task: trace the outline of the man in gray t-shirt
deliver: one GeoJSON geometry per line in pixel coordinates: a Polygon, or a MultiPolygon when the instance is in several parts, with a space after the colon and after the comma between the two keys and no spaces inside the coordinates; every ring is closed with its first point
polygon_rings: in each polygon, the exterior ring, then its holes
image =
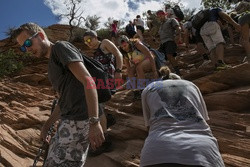
{"type": "Polygon", "coordinates": [[[177,61],[175,59],[176,54],[177,56],[176,50],[177,52],[177,46],[175,40],[175,39],[180,38],[180,35],[181,29],[179,25],[179,22],[174,18],[166,18],[166,15],[164,11],[160,10],[156,13],[158,18],[161,22],[161,25],[159,29],[159,33],[161,44],[159,50],[161,52],[165,54],[165,59],[170,61],[170,62],[178,75],[180,75],[180,73],[177,61]]]}
{"type": "Polygon", "coordinates": [[[96,89],[88,89],[87,84],[95,85],[95,84],[84,64],[82,56],[78,50],[71,44],[64,41],[53,43],[49,41],[43,29],[35,23],[27,23],[22,25],[14,31],[13,36],[21,47],[20,49],[24,52],[28,52],[37,57],[45,57],[49,59],[48,72],[49,79],[53,87],[59,94],[59,100],[55,110],[44,125],[41,131],[41,136],[45,142],[47,141],[46,137],[49,129],[54,122],[60,118],[61,120],[56,133],[50,141],[50,144],[47,159],[43,165],[44,167],[59,166],[83,166],[86,160],[89,142],[94,150],[101,145],[104,140],[103,132],[100,123],[98,115],[98,101],[96,89]]]}
{"type": "Polygon", "coordinates": [[[170,79],[162,81],[157,81],[150,84],[143,90],[142,97],[143,117],[144,115],[145,124],[149,130],[149,134],[145,141],[141,154],[140,167],[159,166],[179,166],[187,167],[191,166],[208,167],[224,167],[224,164],[218,148],[218,144],[216,139],[212,134],[210,127],[205,121],[209,119],[206,106],[200,91],[197,86],[190,82],[185,80],[177,80],[170,79]]]}

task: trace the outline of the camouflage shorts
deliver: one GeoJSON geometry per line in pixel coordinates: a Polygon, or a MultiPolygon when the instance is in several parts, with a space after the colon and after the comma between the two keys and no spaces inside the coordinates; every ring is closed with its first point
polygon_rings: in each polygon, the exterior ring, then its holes
{"type": "Polygon", "coordinates": [[[44,167],[83,167],[86,160],[89,144],[88,137],[89,125],[87,120],[85,121],[84,121],[63,120],[60,124],[58,129],[56,133],[51,140],[51,141],[47,158],[45,162],[44,167]]]}

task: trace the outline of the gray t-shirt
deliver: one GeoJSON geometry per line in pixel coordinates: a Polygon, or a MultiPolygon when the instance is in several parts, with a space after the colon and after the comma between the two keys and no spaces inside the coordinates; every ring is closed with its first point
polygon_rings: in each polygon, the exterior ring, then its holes
{"type": "Polygon", "coordinates": [[[85,98],[84,86],[72,73],[68,68],[67,65],[72,62],[83,62],[82,55],[78,49],[68,42],[64,41],[57,41],[52,48],[51,54],[48,65],[48,76],[51,83],[54,89],[60,94],[60,98],[58,102],[61,112],[61,119],[78,120],[84,120],[88,118],[87,106],[85,98]]]}
{"type": "Polygon", "coordinates": [[[174,41],[176,33],[175,34],[176,29],[176,26],[179,26],[179,24],[177,20],[173,18],[167,18],[161,25],[158,33],[159,33],[161,44],[162,44],[168,41],[174,41]]]}
{"type": "Polygon", "coordinates": [[[143,114],[145,122],[145,125],[150,127],[148,136],[145,141],[141,154],[141,167],[148,165],[167,163],[176,163],[188,165],[200,165],[206,167],[223,167],[224,164],[218,149],[217,141],[213,135],[208,124],[204,121],[209,119],[208,116],[206,106],[201,94],[197,86],[190,82],[185,80],[173,80],[169,79],[164,81],[157,81],[150,84],[145,88],[142,94],[142,100],[143,114]]]}

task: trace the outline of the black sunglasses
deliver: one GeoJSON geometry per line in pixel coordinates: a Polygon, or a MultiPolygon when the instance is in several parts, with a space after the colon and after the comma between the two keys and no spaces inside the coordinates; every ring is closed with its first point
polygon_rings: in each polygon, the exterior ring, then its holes
{"type": "Polygon", "coordinates": [[[26,52],[27,51],[26,47],[31,47],[32,45],[32,38],[36,37],[38,34],[38,32],[36,33],[27,39],[26,39],[24,43],[20,48],[20,49],[22,52],[26,52]]]}

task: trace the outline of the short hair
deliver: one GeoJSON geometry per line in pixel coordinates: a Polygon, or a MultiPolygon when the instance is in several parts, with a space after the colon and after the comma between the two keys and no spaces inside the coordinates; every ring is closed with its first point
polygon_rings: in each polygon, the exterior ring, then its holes
{"type": "Polygon", "coordinates": [[[84,33],[83,37],[87,36],[96,37],[97,37],[97,32],[93,30],[88,30],[84,33]]]}
{"type": "Polygon", "coordinates": [[[172,73],[168,66],[162,66],[159,71],[160,75],[162,80],[172,79],[177,80],[177,79],[181,79],[181,77],[179,75],[172,73]]]}
{"type": "Polygon", "coordinates": [[[24,31],[26,31],[29,35],[33,35],[38,32],[42,32],[47,39],[47,36],[45,32],[40,26],[35,23],[31,22],[28,23],[26,23],[20,26],[19,28],[15,29],[11,35],[12,38],[15,39],[24,31]]]}
{"type": "Polygon", "coordinates": [[[170,76],[171,71],[168,66],[164,66],[160,68],[159,72],[162,78],[162,80],[170,79],[169,78],[169,74],[170,76]]]}
{"type": "Polygon", "coordinates": [[[140,15],[137,15],[136,18],[140,18],[140,15]]]}

